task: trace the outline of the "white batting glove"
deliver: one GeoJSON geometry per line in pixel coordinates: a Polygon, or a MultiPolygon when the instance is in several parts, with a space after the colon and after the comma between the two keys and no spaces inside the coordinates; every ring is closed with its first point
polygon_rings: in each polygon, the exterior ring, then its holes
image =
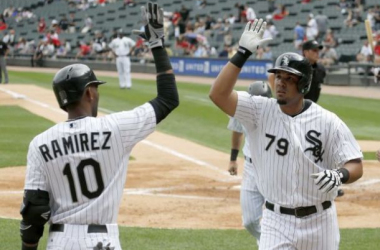
{"type": "Polygon", "coordinates": [[[266,28],[267,23],[261,19],[254,19],[254,21],[252,22],[248,22],[242,35],[239,41],[239,52],[243,53],[245,55],[250,56],[252,53],[256,52],[259,47],[264,47],[267,43],[271,41],[273,39],[269,38],[263,39],[263,35],[266,28]]]}
{"type": "Polygon", "coordinates": [[[340,172],[336,170],[324,170],[324,171],[317,173],[311,174],[311,177],[315,179],[314,181],[317,186],[319,186],[319,190],[320,190],[325,193],[329,193],[337,191],[339,186],[342,184],[340,172]]]}
{"type": "Polygon", "coordinates": [[[164,30],[163,25],[163,9],[158,7],[156,3],[149,2],[146,7],[142,5],[141,9],[142,23],[144,24],[144,28],[145,32],[138,30],[133,30],[132,32],[140,36],[144,39],[149,42],[149,48],[152,49],[158,47],[163,47],[164,30]]]}

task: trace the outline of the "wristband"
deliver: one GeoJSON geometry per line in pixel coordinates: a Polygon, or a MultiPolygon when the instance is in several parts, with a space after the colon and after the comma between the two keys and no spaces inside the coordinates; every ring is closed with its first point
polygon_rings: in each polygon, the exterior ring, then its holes
{"type": "Polygon", "coordinates": [[[38,249],[38,245],[32,246],[33,247],[30,246],[26,246],[22,241],[22,250],[37,250],[38,249]]]}
{"type": "Polygon", "coordinates": [[[231,149],[231,152],[230,161],[236,161],[239,151],[238,149],[231,149]]]}
{"type": "Polygon", "coordinates": [[[252,54],[252,52],[251,52],[245,48],[241,46],[240,45],[237,52],[229,61],[237,67],[241,69],[247,60],[252,54]]]}
{"type": "Polygon", "coordinates": [[[346,183],[349,179],[350,175],[349,171],[345,168],[341,168],[337,170],[338,173],[342,182],[342,183],[346,183]]]}
{"type": "Polygon", "coordinates": [[[156,47],[151,50],[153,55],[157,73],[162,73],[172,69],[172,67],[168,56],[165,48],[160,47],[156,47]]]}

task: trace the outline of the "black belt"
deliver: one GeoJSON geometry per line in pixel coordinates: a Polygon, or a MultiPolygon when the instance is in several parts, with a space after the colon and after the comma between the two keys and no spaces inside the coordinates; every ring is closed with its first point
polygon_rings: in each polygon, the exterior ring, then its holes
{"type": "MultiPolygon", "coordinates": [[[[307,207],[302,207],[292,208],[280,207],[280,213],[290,215],[292,215],[298,218],[306,217],[307,216],[318,212],[316,206],[309,206],[307,207]]],[[[268,210],[274,211],[274,204],[270,203],[271,202],[266,201],[265,205],[268,210]]],[[[323,210],[324,209],[325,210],[331,207],[331,201],[326,201],[322,203],[323,210]]]]}
{"type": "MultiPolygon", "coordinates": [[[[99,225],[92,224],[88,225],[87,233],[108,233],[106,225],[99,225]]],[[[64,232],[64,229],[65,225],[63,224],[52,224],[49,231],[52,232],[64,232]]]]}
{"type": "Polygon", "coordinates": [[[252,159],[250,157],[244,156],[245,160],[251,163],[252,163],[252,159]]]}

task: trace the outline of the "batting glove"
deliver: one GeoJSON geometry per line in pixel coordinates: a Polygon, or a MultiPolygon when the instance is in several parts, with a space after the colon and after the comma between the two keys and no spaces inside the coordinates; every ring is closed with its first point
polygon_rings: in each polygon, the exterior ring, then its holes
{"type": "Polygon", "coordinates": [[[242,35],[239,41],[239,47],[238,51],[248,57],[253,53],[256,52],[259,47],[264,47],[268,42],[272,40],[273,39],[269,38],[263,39],[263,35],[266,28],[267,23],[262,21],[264,20],[262,19],[254,19],[254,21],[252,22],[248,22],[242,35]]]}
{"type": "Polygon", "coordinates": [[[144,32],[137,30],[132,30],[133,33],[138,35],[144,39],[149,42],[149,48],[152,49],[158,47],[163,47],[164,30],[163,27],[163,9],[158,7],[156,3],[149,2],[146,7],[142,5],[141,10],[142,22],[144,26],[144,32]]]}
{"type": "Polygon", "coordinates": [[[311,174],[311,177],[315,179],[314,181],[317,186],[319,186],[319,190],[320,190],[325,193],[329,193],[337,191],[339,186],[343,183],[342,182],[341,177],[342,179],[341,173],[337,170],[324,170],[324,171],[317,173],[311,174]]]}

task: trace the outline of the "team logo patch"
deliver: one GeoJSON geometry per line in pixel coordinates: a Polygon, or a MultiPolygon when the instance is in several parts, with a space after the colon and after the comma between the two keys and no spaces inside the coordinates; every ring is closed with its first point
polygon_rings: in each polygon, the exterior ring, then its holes
{"type": "Polygon", "coordinates": [[[282,59],[281,65],[284,66],[288,66],[289,62],[289,58],[286,56],[285,55],[282,59]]]}
{"type": "Polygon", "coordinates": [[[304,152],[311,151],[313,156],[315,157],[315,158],[314,162],[317,163],[320,161],[322,162],[323,160],[322,155],[323,157],[324,151],[325,150],[322,150],[322,141],[317,138],[322,134],[314,130],[311,130],[306,133],[306,141],[312,144],[313,146],[306,149],[304,152]]]}

